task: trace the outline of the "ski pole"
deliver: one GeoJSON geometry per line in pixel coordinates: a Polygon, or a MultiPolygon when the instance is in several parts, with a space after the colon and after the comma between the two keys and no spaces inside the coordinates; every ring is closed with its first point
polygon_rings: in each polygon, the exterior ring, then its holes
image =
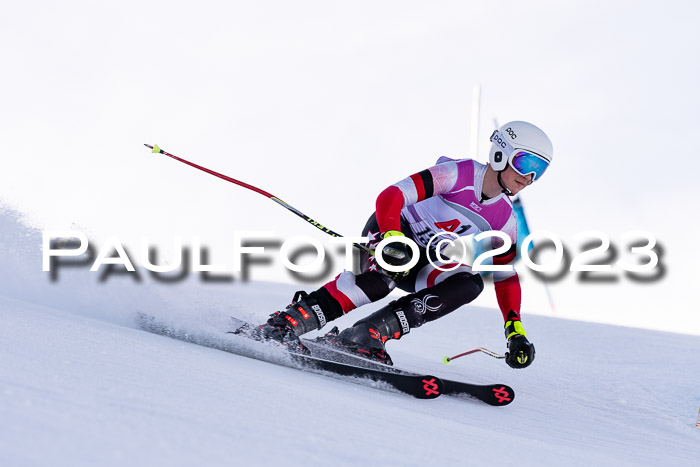
{"type": "Polygon", "coordinates": [[[456,355],[451,357],[444,356],[442,362],[447,365],[453,360],[464,356],[479,352],[483,352],[492,357],[499,359],[504,359],[506,356],[497,353],[484,348],[479,347],[479,348],[472,349],[462,353],[456,355]]]}
{"type": "MultiPolygon", "coordinates": [[[[279,198],[265,191],[254,186],[232,178],[225,175],[196,164],[176,156],[163,150],[156,145],[152,146],[148,144],[143,145],[153,150],[152,153],[159,153],[174,159],[178,161],[232,183],[254,191],[268,198],[307,221],[312,225],[333,237],[343,237],[343,236],[324,226],[279,198]]],[[[371,256],[374,256],[374,251],[366,246],[356,243],[352,245],[366,252],[371,256]]]]}

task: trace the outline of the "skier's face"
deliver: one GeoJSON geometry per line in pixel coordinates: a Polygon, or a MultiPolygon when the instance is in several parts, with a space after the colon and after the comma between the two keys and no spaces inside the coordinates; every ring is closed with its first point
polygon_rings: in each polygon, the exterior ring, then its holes
{"type": "Polygon", "coordinates": [[[524,188],[532,183],[535,174],[530,174],[526,176],[523,176],[517,173],[512,167],[508,166],[505,171],[503,171],[501,176],[504,184],[512,193],[514,195],[516,194],[524,188]]]}

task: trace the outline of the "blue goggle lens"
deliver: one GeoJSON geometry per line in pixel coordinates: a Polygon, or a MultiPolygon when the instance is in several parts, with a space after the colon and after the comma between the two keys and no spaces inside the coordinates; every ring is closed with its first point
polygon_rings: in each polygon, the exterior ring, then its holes
{"type": "Polygon", "coordinates": [[[549,162],[540,156],[529,152],[520,150],[515,154],[511,160],[511,166],[521,175],[526,176],[534,172],[534,181],[538,180],[544,173],[549,165],[549,162]]]}

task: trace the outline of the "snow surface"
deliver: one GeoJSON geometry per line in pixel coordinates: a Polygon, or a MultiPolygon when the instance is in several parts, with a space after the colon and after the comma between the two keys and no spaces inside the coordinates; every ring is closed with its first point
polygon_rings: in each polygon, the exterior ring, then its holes
{"type": "MultiPolygon", "coordinates": [[[[0,216],[0,465],[359,465],[697,465],[700,454],[700,428],[694,428],[700,397],[698,371],[700,337],[526,315],[525,326],[537,349],[537,359],[529,369],[517,371],[485,355],[467,356],[446,367],[440,358],[477,346],[503,351],[502,318],[497,310],[467,306],[387,346],[397,366],[477,383],[503,382],[515,388],[516,400],[502,409],[445,397],[427,401],[279,366],[136,330],[135,316],[140,310],[196,333],[222,338],[230,315],[257,321],[290,301],[293,285],[264,283],[204,284],[192,279],[174,285],[117,274],[102,282],[85,268],[63,269],[54,283],[41,270],[39,233],[23,226],[17,214],[6,210],[0,216]]],[[[382,304],[375,304],[335,321],[342,329],[382,304]]]]}

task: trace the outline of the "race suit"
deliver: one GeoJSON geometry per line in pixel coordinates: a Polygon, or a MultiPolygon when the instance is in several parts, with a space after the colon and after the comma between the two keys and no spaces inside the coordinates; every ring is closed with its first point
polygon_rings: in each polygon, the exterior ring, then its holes
{"type": "MultiPolygon", "coordinates": [[[[374,257],[361,252],[361,271],[358,275],[346,270],[319,290],[325,296],[327,319],[332,320],[353,309],[384,298],[396,287],[411,293],[417,298],[418,310],[408,317],[412,328],[441,317],[472,301],[483,289],[483,283],[478,273],[474,273],[468,264],[437,264],[434,247],[446,232],[464,236],[492,230],[504,232],[510,239],[511,247],[505,252],[493,258],[493,265],[512,265],[516,256],[517,222],[510,198],[502,193],[492,199],[483,199],[482,188],[487,166],[470,159],[453,160],[442,156],[436,165],[404,179],[386,188],[377,198],[376,210],[363,230],[363,235],[369,238],[368,246],[374,248],[382,239],[382,234],[388,231],[400,231],[420,246],[420,259],[406,276],[394,279],[381,271],[374,257]],[[450,271],[443,271],[428,262],[429,255],[435,264],[450,271]]],[[[505,321],[508,314],[514,312],[520,320],[521,291],[517,272],[496,271],[493,276],[498,303],[505,321]]],[[[493,237],[492,248],[502,246],[502,240],[493,237]]]]}

